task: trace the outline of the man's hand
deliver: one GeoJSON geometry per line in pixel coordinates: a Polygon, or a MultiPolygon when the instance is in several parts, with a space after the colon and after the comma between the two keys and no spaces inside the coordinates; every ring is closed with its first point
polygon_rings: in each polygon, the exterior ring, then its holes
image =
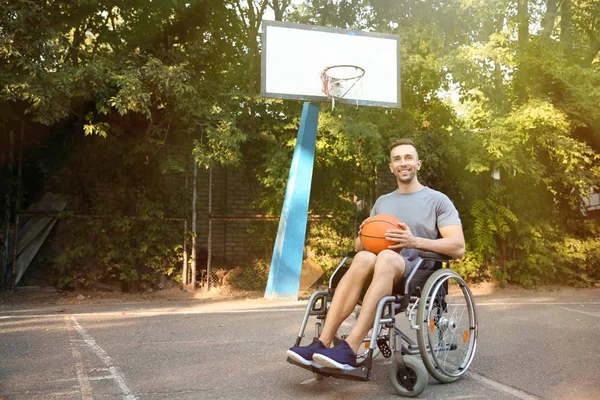
{"type": "Polygon", "coordinates": [[[361,235],[362,229],[367,221],[370,219],[368,218],[361,223],[361,224],[359,228],[358,234],[355,240],[355,251],[358,252],[364,250],[365,250],[363,244],[362,246],[361,235]]]}
{"type": "Polygon", "coordinates": [[[398,243],[398,244],[387,247],[392,250],[398,251],[404,248],[417,248],[418,238],[413,235],[409,227],[403,222],[398,223],[399,229],[391,229],[386,231],[385,239],[391,241],[398,243]]]}
{"type": "Polygon", "coordinates": [[[360,224],[358,233],[358,237],[360,237],[362,230],[367,221],[371,218],[370,217],[368,218],[367,218],[360,224]]]}

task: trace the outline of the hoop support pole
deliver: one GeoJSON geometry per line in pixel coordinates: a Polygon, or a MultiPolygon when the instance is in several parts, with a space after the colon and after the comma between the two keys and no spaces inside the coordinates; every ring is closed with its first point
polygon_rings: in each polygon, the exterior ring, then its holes
{"type": "Polygon", "coordinates": [[[310,194],[314,161],[319,110],[319,105],[311,102],[304,102],[301,120],[291,166],[276,239],[274,247],[269,275],[264,297],[273,300],[297,300],[300,282],[310,194]]]}

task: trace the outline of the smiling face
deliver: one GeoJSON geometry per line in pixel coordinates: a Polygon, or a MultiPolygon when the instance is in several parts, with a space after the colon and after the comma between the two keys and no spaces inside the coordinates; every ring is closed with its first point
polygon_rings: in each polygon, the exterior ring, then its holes
{"type": "Polygon", "coordinates": [[[390,153],[391,162],[389,164],[391,172],[395,175],[397,181],[405,184],[409,184],[414,180],[421,165],[416,148],[411,145],[405,144],[403,145],[399,145],[393,148],[390,153]]]}

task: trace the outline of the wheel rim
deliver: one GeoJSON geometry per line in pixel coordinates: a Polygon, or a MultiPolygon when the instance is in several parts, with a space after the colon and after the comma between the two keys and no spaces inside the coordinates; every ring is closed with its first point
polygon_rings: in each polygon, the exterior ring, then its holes
{"type": "Polygon", "coordinates": [[[406,369],[402,368],[404,373],[400,373],[400,367],[393,357],[388,374],[390,381],[397,393],[405,397],[415,397],[424,391],[428,383],[428,375],[424,365],[418,359],[413,356],[403,356],[404,366],[406,369]]]}
{"type": "Polygon", "coordinates": [[[457,377],[463,374],[468,368],[473,358],[475,352],[477,333],[477,326],[472,298],[465,282],[458,275],[448,274],[437,281],[431,295],[426,314],[427,334],[426,334],[429,351],[428,357],[432,360],[435,367],[448,376],[457,377]]]}
{"type": "Polygon", "coordinates": [[[407,364],[406,368],[407,372],[406,374],[402,374],[400,370],[397,370],[396,373],[397,380],[402,386],[408,390],[414,390],[414,388],[417,384],[418,379],[417,372],[409,366],[407,364]]]}

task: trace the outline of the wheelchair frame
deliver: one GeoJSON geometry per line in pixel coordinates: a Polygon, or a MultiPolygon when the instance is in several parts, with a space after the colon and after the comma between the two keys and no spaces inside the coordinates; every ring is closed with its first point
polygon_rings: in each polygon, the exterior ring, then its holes
{"type": "MultiPolygon", "coordinates": [[[[364,338],[369,345],[366,357],[355,369],[349,370],[303,365],[288,357],[287,361],[293,364],[309,370],[321,376],[364,381],[369,381],[377,347],[386,358],[393,356],[392,364],[388,375],[393,387],[399,394],[409,397],[418,396],[425,388],[428,381],[428,372],[441,383],[449,383],[459,378],[467,371],[475,354],[478,332],[478,326],[474,300],[469,287],[459,275],[449,268],[450,258],[439,254],[428,252],[420,252],[418,261],[405,280],[403,293],[384,297],[379,301],[370,337],[364,338]],[[456,322],[442,315],[449,309],[446,300],[448,282],[451,278],[457,283],[465,299],[465,305],[468,312],[469,326],[463,333],[464,342],[467,346],[464,360],[453,370],[448,370],[436,357],[436,353],[457,350],[457,344],[438,343],[434,344],[426,331],[434,332],[439,329],[440,340],[445,332],[457,329],[456,322]],[[404,311],[408,317],[411,329],[417,330],[417,342],[396,327],[396,316],[404,311]],[[441,262],[446,268],[421,269],[425,261],[441,262]],[[414,277],[421,271],[420,281],[414,277]],[[430,316],[433,309],[437,310],[433,317],[430,316]],[[421,355],[422,363],[416,356],[421,355]]],[[[339,279],[338,275],[347,272],[342,270],[349,259],[355,256],[356,252],[348,252],[340,263],[330,278],[328,290],[314,292],[309,300],[299,332],[294,345],[299,346],[305,333],[309,318],[314,316],[318,319],[315,325],[315,339],[321,335],[322,321],[326,319],[329,306],[339,279]]]]}

